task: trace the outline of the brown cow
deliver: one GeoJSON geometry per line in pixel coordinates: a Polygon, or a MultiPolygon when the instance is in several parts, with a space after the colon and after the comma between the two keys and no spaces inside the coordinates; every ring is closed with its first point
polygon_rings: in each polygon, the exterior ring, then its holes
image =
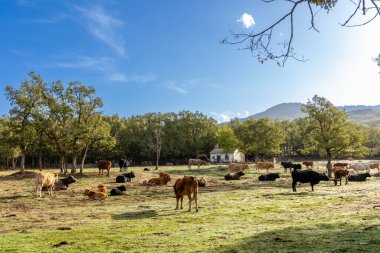
{"type": "MultiPolygon", "coordinates": [[[[336,186],[337,184],[338,179],[340,182],[340,186],[341,184],[342,177],[344,177],[346,179],[346,183],[345,184],[349,183],[348,182],[348,178],[349,172],[347,169],[343,169],[341,166],[340,168],[338,167],[334,173],[334,182],[336,186]]],[[[337,168],[336,166],[335,168],[337,168]]]]}
{"type": "Polygon", "coordinates": [[[336,162],[338,163],[334,163],[333,166],[334,167],[348,167],[349,165],[349,163],[348,163],[336,162]]]}
{"type": "Polygon", "coordinates": [[[380,171],[380,167],[379,163],[370,163],[369,167],[370,165],[370,169],[378,169],[378,174],[380,171]]]}
{"type": "Polygon", "coordinates": [[[308,168],[309,167],[313,168],[314,164],[314,162],[312,161],[305,161],[301,163],[306,166],[308,168]]]}
{"type": "Polygon", "coordinates": [[[43,172],[40,170],[36,175],[35,177],[36,193],[37,198],[38,196],[41,197],[42,195],[42,189],[45,185],[47,188],[49,196],[50,195],[52,195],[55,183],[58,181],[58,174],[47,172],[43,172]]]}
{"type": "Polygon", "coordinates": [[[181,200],[181,204],[180,209],[184,209],[183,208],[183,199],[184,195],[187,195],[189,199],[189,207],[188,211],[191,212],[191,204],[194,199],[195,202],[196,212],[198,212],[198,203],[197,199],[198,189],[198,181],[192,176],[185,176],[181,179],[179,179],[175,182],[174,187],[174,189],[176,197],[176,210],[178,210],[179,208],[179,200],[181,200]],[[193,194],[193,197],[190,196],[193,194]]]}
{"type": "Polygon", "coordinates": [[[107,176],[109,176],[110,170],[112,166],[112,162],[107,160],[99,160],[98,162],[97,160],[99,171],[99,176],[101,171],[102,176],[103,174],[103,170],[107,169],[107,176]]]}
{"type": "Polygon", "coordinates": [[[261,169],[266,169],[268,173],[268,169],[275,168],[273,163],[269,162],[257,162],[256,164],[256,168],[258,172],[261,169]]]}
{"type": "Polygon", "coordinates": [[[171,181],[170,175],[165,173],[159,173],[159,177],[157,178],[151,178],[147,181],[144,181],[143,185],[158,185],[162,186],[163,185],[167,185],[168,182],[171,181]]]}
{"type": "Polygon", "coordinates": [[[103,200],[107,198],[108,196],[107,194],[103,192],[99,192],[92,190],[87,189],[84,191],[84,195],[88,196],[90,200],[91,199],[95,200],[99,199],[97,200],[103,200]]]}
{"type": "Polygon", "coordinates": [[[200,167],[200,166],[205,165],[207,165],[207,162],[201,159],[189,159],[188,162],[188,166],[190,171],[191,169],[191,165],[197,165],[198,167],[198,171],[200,167]]]}
{"type": "Polygon", "coordinates": [[[232,172],[237,172],[247,170],[249,169],[249,165],[247,164],[230,163],[229,163],[228,166],[229,171],[232,172]]]}
{"type": "Polygon", "coordinates": [[[97,186],[99,192],[107,193],[108,191],[107,187],[100,184],[100,185],[97,186]]]}

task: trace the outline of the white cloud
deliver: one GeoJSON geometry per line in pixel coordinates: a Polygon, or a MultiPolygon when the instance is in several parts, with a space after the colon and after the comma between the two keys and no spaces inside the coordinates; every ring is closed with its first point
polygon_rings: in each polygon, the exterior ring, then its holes
{"type": "Polygon", "coordinates": [[[171,89],[181,94],[185,94],[189,92],[185,89],[184,89],[183,85],[179,85],[173,82],[168,82],[168,84],[167,88],[170,89],[171,89]]]}
{"type": "Polygon", "coordinates": [[[112,16],[99,6],[95,6],[88,8],[78,7],[77,5],[76,9],[82,14],[85,21],[84,25],[89,32],[91,34],[95,37],[115,50],[120,56],[125,57],[126,53],[124,47],[124,41],[120,34],[122,34],[121,29],[123,25],[122,21],[112,16]]]}
{"type": "Polygon", "coordinates": [[[150,82],[156,80],[157,78],[156,76],[151,74],[143,75],[129,75],[122,73],[116,72],[108,76],[110,81],[122,82],[126,82],[143,83],[150,82]]]}
{"type": "Polygon", "coordinates": [[[245,118],[251,115],[250,114],[248,111],[240,112],[234,112],[226,111],[228,112],[223,112],[219,113],[215,112],[210,112],[210,113],[215,120],[219,123],[229,122],[231,120],[237,118],[245,118]]]}
{"type": "Polygon", "coordinates": [[[107,57],[91,57],[80,55],[72,55],[74,56],[65,57],[56,63],[53,64],[49,66],[51,67],[55,67],[68,68],[79,69],[88,70],[105,71],[113,68],[114,63],[114,59],[107,57]]]}
{"type": "Polygon", "coordinates": [[[255,25],[255,23],[254,19],[250,14],[246,13],[245,13],[240,17],[241,18],[236,21],[239,22],[243,23],[243,25],[247,28],[251,27],[251,26],[255,25]]]}

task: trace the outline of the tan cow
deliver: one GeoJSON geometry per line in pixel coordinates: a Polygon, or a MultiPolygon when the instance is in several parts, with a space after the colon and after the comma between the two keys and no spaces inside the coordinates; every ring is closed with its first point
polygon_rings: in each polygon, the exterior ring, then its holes
{"type": "Polygon", "coordinates": [[[90,198],[88,199],[98,200],[102,200],[107,199],[108,195],[106,193],[102,192],[95,191],[93,190],[87,189],[84,191],[84,195],[88,196],[90,198]]]}
{"type": "Polygon", "coordinates": [[[42,197],[42,189],[45,185],[47,188],[49,196],[50,195],[52,195],[55,183],[58,181],[58,174],[47,172],[42,172],[41,170],[36,174],[35,178],[36,192],[36,196],[42,197]]]}
{"type": "Polygon", "coordinates": [[[97,161],[99,170],[99,174],[100,176],[100,172],[103,176],[103,170],[107,170],[107,176],[109,176],[110,170],[110,169],[112,166],[112,162],[107,160],[100,160],[98,161],[97,161]]]}
{"type": "Polygon", "coordinates": [[[306,166],[308,169],[309,167],[313,168],[314,164],[314,162],[312,161],[305,161],[301,163],[306,166]]]}
{"type": "Polygon", "coordinates": [[[189,159],[188,162],[188,166],[190,171],[191,169],[191,165],[197,165],[198,167],[198,171],[200,167],[200,166],[205,165],[207,165],[207,162],[201,159],[189,159]]]}
{"type": "Polygon", "coordinates": [[[143,182],[143,185],[158,185],[162,186],[163,185],[167,185],[168,182],[171,181],[171,178],[169,174],[163,173],[160,172],[158,178],[151,178],[148,180],[143,182]]]}
{"type": "Polygon", "coordinates": [[[370,169],[378,169],[378,174],[380,171],[380,164],[378,163],[370,163],[369,167],[370,165],[370,169]]]}
{"type": "Polygon", "coordinates": [[[256,165],[256,170],[259,171],[261,169],[266,169],[268,173],[269,168],[270,169],[273,168],[275,168],[273,163],[269,162],[257,162],[256,165]]]}
{"type": "Polygon", "coordinates": [[[247,170],[249,169],[249,165],[247,164],[230,163],[229,163],[228,166],[229,171],[231,172],[235,172],[247,170]]]}

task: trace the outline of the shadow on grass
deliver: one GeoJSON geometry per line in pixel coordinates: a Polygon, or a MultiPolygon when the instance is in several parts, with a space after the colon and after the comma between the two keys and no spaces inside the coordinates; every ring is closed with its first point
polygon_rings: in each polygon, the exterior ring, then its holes
{"type": "Polygon", "coordinates": [[[221,252],[225,253],[238,252],[380,252],[380,228],[376,225],[364,224],[353,227],[348,224],[339,224],[319,223],[312,226],[305,226],[289,227],[277,230],[273,230],[257,234],[253,236],[240,239],[239,241],[231,245],[223,245],[220,240],[220,246],[209,252],[221,252]]]}
{"type": "Polygon", "coordinates": [[[2,196],[0,197],[0,201],[9,200],[16,200],[24,198],[30,198],[30,196],[14,195],[16,196],[2,196]]]}
{"type": "Polygon", "coordinates": [[[143,210],[145,211],[131,212],[115,215],[114,215],[111,217],[115,220],[135,220],[147,218],[150,218],[158,216],[158,212],[155,210],[143,210]]]}

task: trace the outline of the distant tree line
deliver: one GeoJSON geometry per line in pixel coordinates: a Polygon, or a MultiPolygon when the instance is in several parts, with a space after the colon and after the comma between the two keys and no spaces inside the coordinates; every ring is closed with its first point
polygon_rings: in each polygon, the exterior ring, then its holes
{"type": "Polygon", "coordinates": [[[241,122],[237,119],[221,126],[213,119],[199,112],[181,111],[177,113],[149,113],[126,118],[116,115],[108,116],[103,114],[101,110],[103,103],[101,98],[97,97],[95,89],[77,82],[71,82],[64,86],[61,81],[46,83],[38,74],[31,72],[18,88],[7,86],[5,92],[11,106],[9,114],[0,118],[0,156],[3,166],[23,169],[27,167],[46,168],[59,166],[62,173],[67,173],[69,163],[73,174],[78,171],[82,174],[85,163],[93,163],[99,159],[108,159],[114,161],[124,157],[136,165],[153,165],[157,167],[162,163],[185,164],[188,158],[194,158],[200,155],[208,155],[216,143],[227,151],[237,148],[243,151],[250,160],[257,158],[263,159],[279,155],[286,157],[304,156],[326,158],[329,168],[333,158],[373,156],[379,154],[380,144],[380,127],[361,126],[348,121],[346,113],[338,109],[330,102],[322,97],[315,96],[301,107],[306,116],[292,121],[277,121],[266,118],[257,120],[252,119],[241,122]]]}

